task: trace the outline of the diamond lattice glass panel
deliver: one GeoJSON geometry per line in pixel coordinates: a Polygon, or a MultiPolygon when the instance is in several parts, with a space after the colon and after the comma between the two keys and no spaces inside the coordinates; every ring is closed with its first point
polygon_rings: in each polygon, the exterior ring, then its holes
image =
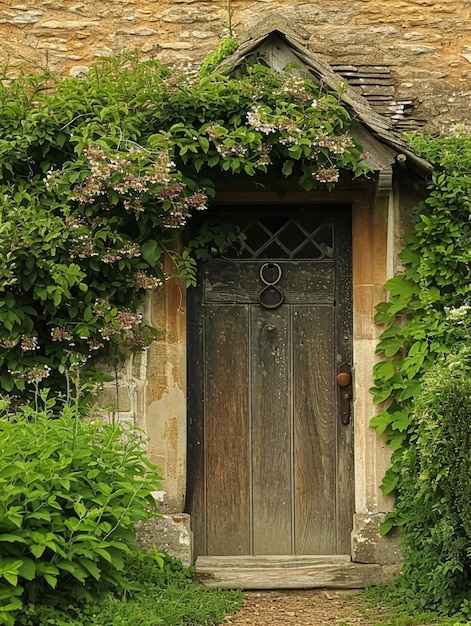
{"type": "Polygon", "coordinates": [[[270,242],[269,245],[258,251],[258,254],[253,258],[268,259],[277,259],[275,258],[283,259],[287,259],[291,258],[290,250],[281,245],[277,240],[270,242]]]}
{"type": "Polygon", "coordinates": [[[259,223],[268,231],[274,234],[278,232],[285,227],[289,221],[289,217],[285,215],[270,215],[268,216],[264,216],[259,219],[259,223]]]}
{"type": "Polygon", "coordinates": [[[285,226],[282,231],[278,236],[278,240],[282,242],[292,251],[296,249],[304,244],[306,240],[306,237],[310,235],[293,220],[290,220],[285,226]]]}
{"type": "Polygon", "coordinates": [[[300,259],[305,258],[333,258],[333,224],[326,224],[321,227],[307,239],[303,243],[301,247],[296,251],[293,256],[300,259]]]}
{"type": "Polygon", "coordinates": [[[255,259],[314,259],[319,260],[333,257],[333,226],[332,221],[325,213],[313,211],[300,211],[281,214],[260,215],[254,219],[253,215],[238,216],[237,220],[230,220],[236,222],[246,237],[243,249],[238,254],[234,251],[229,250],[224,254],[224,258],[255,259]]]}
{"type": "Polygon", "coordinates": [[[245,246],[240,255],[243,258],[253,258],[257,256],[257,251],[269,243],[272,238],[272,234],[268,229],[268,231],[257,222],[249,223],[249,225],[242,229],[246,237],[245,246]]]}

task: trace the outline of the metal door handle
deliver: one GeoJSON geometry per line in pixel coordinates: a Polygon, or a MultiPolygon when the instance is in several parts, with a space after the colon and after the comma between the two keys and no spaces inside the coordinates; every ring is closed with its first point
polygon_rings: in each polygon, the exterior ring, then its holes
{"type": "Polygon", "coordinates": [[[343,363],[338,366],[337,372],[338,398],[340,418],[343,425],[348,425],[350,421],[351,405],[351,401],[353,397],[353,393],[351,369],[348,363],[343,363]]]}
{"type": "Polygon", "coordinates": [[[351,377],[350,373],[344,372],[340,372],[337,376],[337,384],[341,387],[346,387],[351,385],[351,377]]]}

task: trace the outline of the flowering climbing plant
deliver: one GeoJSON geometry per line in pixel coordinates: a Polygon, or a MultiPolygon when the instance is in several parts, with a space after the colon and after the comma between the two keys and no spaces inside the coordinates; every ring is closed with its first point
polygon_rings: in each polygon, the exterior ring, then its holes
{"type": "MultiPolygon", "coordinates": [[[[227,177],[253,178],[269,186],[270,174],[298,180],[301,189],[332,189],[342,176],[358,177],[368,172],[365,154],[349,133],[350,114],[341,104],[341,94],[331,93],[296,70],[276,73],[261,62],[218,72],[203,63],[200,70],[183,71],[166,67],[153,58],[142,61],[137,54],[126,54],[97,62],[84,77],[63,79],[49,74],[4,80],[0,88],[0,258],[0,388],[19,396],[46,377],[51,386],[68,367],[86,367],[94,356],[107,357],[125,349],[141,349],[156,337],[156,331],[145,325],[139,306],[145,293],[160,286],[169,278],[164,269],[172,258],[176,273],[194,284],[196,256],[203,254],[198,246],[208,242],[208,234],[182,248],[177,246],[178,232],[183,231],[195,212],[206,210],[211,199],[227,177]]],[[[222,248],[238,239],[237,232],[213,233],[222,248]]]]}

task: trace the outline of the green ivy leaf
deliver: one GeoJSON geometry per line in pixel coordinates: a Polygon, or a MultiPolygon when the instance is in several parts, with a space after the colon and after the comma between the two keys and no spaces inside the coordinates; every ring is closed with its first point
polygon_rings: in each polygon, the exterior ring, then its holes
{"type": "Polygon", "coordinates": [[[387,381],[394,377],[396,373],[394,365],[392,361],[383,361],[376,364],[373,369],[375,376],[378,380],[387,381]]]}
{"type": "Polygon", "coordinates": [[[162,255],[162,250],[158,242],[150,239],[141,245],[141,254],[145,261],[153,268],[162,255]]]}
{"type": "Polygon", "coordinates": [[[390,385],[386,387],[377,388],[379,387],[373,387],[369,390],[373,395],[373,401],[378,404],[379,404],[387,400],[392,394],[393,389],[390,385]]]}
{"type": "Polygon", "coordinates": [[[391,493],[396,489],[398,482],[398,476],[390,470],[388,470],[385,475],[382,482],[381,487],[383,494],[387,495],[391,493]]]}
{"type": "Polygon", "coordinates": [[[294,162],[295,161],[289,160],[288,160],[283,163],[282,170],[282,174],[287,177],[291,175],[293,170],[294,162]]]}

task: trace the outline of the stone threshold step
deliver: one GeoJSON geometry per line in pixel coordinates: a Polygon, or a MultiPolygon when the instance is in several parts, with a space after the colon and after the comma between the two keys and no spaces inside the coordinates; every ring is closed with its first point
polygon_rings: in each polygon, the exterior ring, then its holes
{"type": "Polygon", "coordinates": [[[348,589],[362,588],[381,583],[383,579],[383,569],[381,565],[352,563],[349,555],[314,555],[311,556],[235,556],[198,557],[195,564],[197,580],[209,587],[232,589],[311,589],[317,588],[348,589]]]}

